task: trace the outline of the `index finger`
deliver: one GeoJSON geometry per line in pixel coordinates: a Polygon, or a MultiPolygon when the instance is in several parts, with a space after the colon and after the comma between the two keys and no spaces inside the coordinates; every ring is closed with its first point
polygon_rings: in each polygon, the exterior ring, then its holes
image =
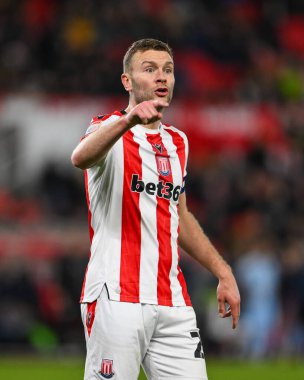
{"type": "Polygon", "coordinates": [[[239,302],[233,305],[230,305],[231,307],[232,325],[232,328],[235,329],[237,327],[240,315],[240,304],[239,302]]]}
{"type": "Polygon", "coordinates": [[[169,103],[161,100],[156,100],[158,99],[152,101],[153,105],[157,108],[158,107],[168,107],[169,105],[169,103]]]}

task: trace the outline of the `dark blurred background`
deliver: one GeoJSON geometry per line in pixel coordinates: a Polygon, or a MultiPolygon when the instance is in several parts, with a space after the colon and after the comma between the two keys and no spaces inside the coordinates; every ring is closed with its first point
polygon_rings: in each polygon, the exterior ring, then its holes
{"type": "Polygon", "coordinates": [[[248,358],[299,357],[304,355],[304,136],[304,1],[221,0],[216,1],[182,0],[0,0],[0,352],[37,353],[61,352],[78,355],[85,351],[78,301],[89,252],[89,238],[82,171],[71,167],[70,154],[86,129],[92,116],[99,113],[108,113],[126,106],[128,98],[120,82],[123,55],[132,41],[146,37],[157,38],[169,43],[175,52],[176,76],[175,98],[164,120],[187,132],[190,143],[190,155],[186,190],[189,206],[211,239],[236,272],[242,296],[242,314],[239,329],[232,333],[229,321],[218,320],[214,278],[184,254],[182,264],[197,316],[207,354],[248,358]]]}

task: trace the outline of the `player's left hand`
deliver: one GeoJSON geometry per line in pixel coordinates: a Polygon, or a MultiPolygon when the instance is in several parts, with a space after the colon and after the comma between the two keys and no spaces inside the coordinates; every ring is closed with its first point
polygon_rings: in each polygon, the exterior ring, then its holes
{"type": "Polygon", "coordinates": [[[237,327],[240,315],[240,295],[237,284],[232,272],[231,272],[219,280],[219,283],[217,289],[217,294],[219,317],[226,318],[232,316],[232,328],[234,329],[237,327]]]}

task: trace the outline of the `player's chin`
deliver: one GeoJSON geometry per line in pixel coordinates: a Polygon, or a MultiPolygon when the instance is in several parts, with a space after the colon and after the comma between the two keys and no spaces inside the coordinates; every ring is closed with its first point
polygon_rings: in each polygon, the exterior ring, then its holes
{"type": "Polygon", "coordinates": [[[168,103],[169,104],[170,104],[172,97],[173,96],[169,93],[168,93],[164,95],[156,94],[155,93],[154,99],[156,100],[160,100],[168,103]]]}

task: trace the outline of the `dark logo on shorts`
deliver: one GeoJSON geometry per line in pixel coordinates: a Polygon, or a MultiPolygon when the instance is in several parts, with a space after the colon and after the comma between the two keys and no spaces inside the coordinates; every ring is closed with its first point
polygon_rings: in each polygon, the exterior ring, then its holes
{"type": "Polygon", "coordinates": [[[86,324],[88,328],[91,324],[92,318],[92,315],[93,317],[92,312],[88,312],[87,317],[87,319],[86,324]]]}
{"type": "Polygon", "coordinates": [[[109,379],[113,377],[114,376],[113,367],[113,360],[106,359],[102,359],[101,368],[102,369],[98,372],[101,377],[107,379],[109,379]]]}

